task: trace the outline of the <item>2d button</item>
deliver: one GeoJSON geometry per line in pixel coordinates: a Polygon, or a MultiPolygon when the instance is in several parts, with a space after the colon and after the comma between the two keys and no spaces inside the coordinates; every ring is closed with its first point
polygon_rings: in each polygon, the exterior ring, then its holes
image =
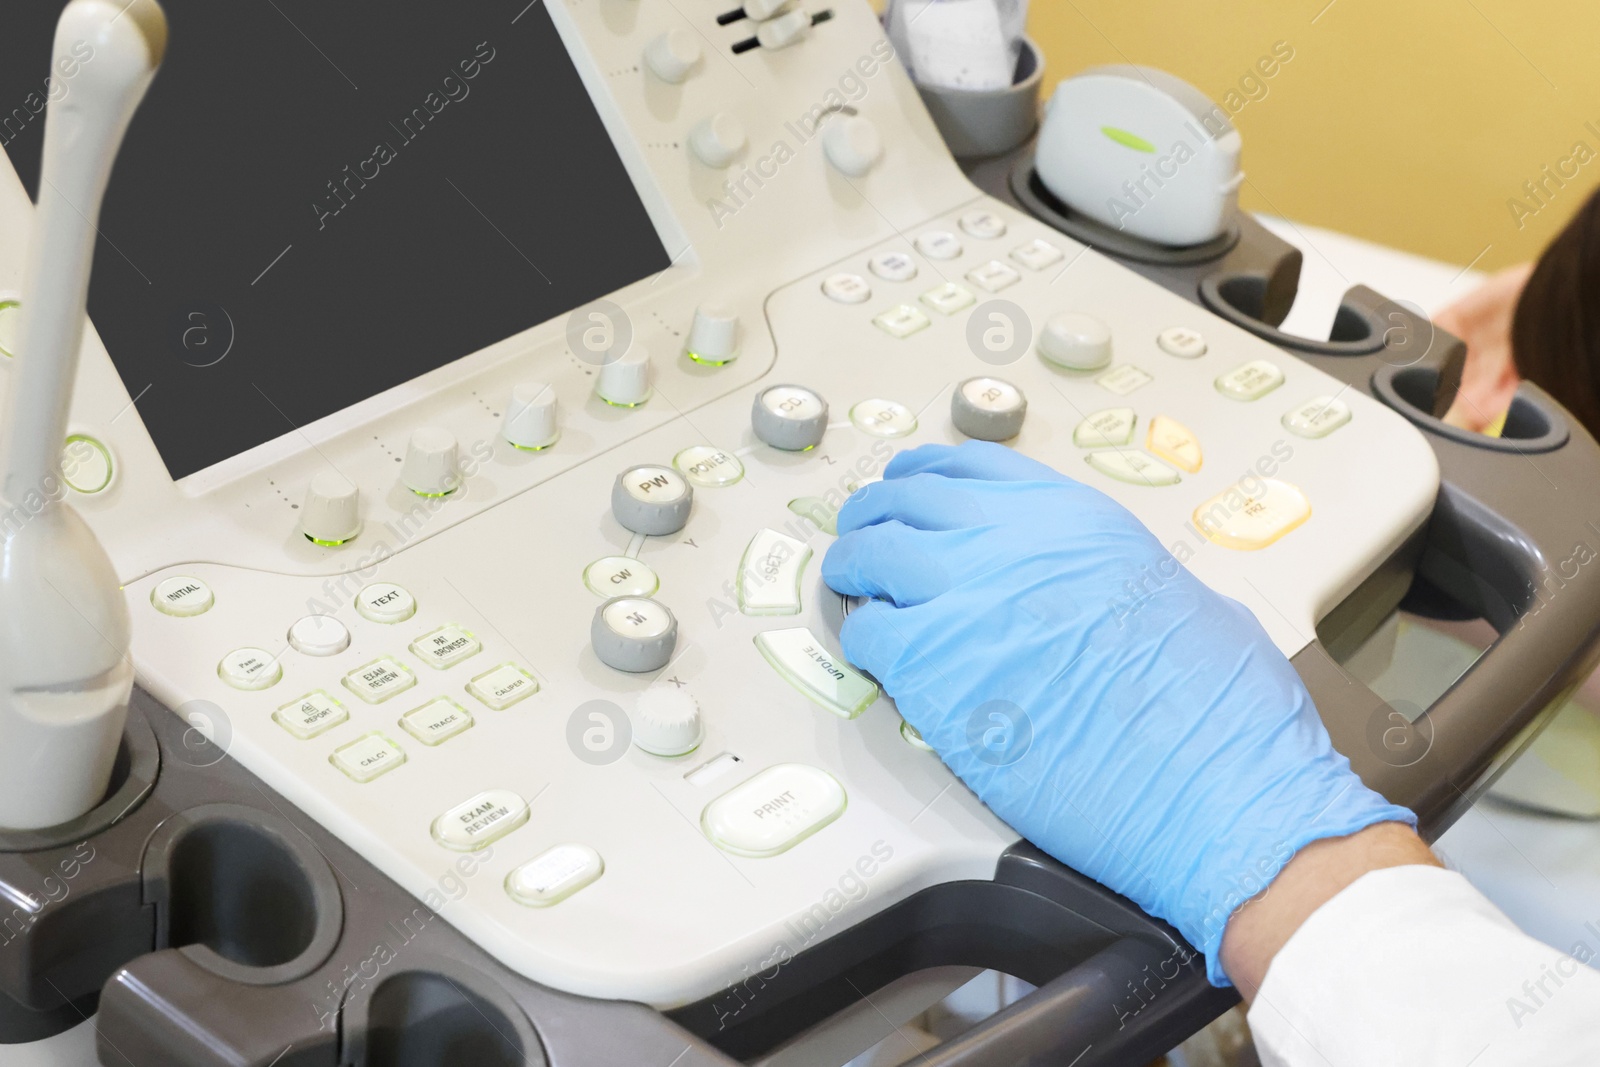
{"type": "Polygon", "coordinates": [[[1195,528],[1214,543],[1234,550],[1251,551],[1265,548],[1306,522],[1312,514],[1310,501],[1297,487],[1274,479],[1268,479],[1251,493],[1237,485],[1211,498],[1196,508],[1192,518],[1195,528]]]}
{"type": "Polygon", "coordinates": [[[151,591],[151,605],[162,613],[177,617],[193,617],[208,611],[215,603],[214,595],[209,585],[200,579],[190,576],[180,575],[164,579],[151,591]]]}
{"type": "Polygon", "coordinates": [[[471,679],[466,687],[467,692],[492,710],[504,710],[539,691],[540,683],[530,672],[510,661],[499,665],[471,679]]]}
{"type": "Polygon", "coordinates": [[[587,845],[567,843],[552,847],[514,870],[505,882],[507,892],[516,902],[532,907],[546,907],[556,904],[596,881],[604,871],[603,859],[597,851],[587,845]]]}
{"type": "Polygon", "coordinates": [[[963,249],[960,239],[948,231],[928,231],[919,235],[914,242],[917,250],[930,259],[937,260],[951,260],[961,256],[963,249]]]}
{"type": "Polygon", "coordinates": [[[1217,390],[1229,398],[1241,401],[1252,401],[1258,399],[1282,385],[1285,379],[1283,371],[1270,361],[1262,359],[1248,362],[1218,377],[1215,383],[1217,390]]]}
{"type": "Polygon", "coordinates": [[[1181,479],[1178,471],[1141,452],[1127,450],[1093,452],[1085,458],[1090,466],[1105,475],[1129,484],[1156,487],[1178,484],[1181,479]]]}
{"type": "Polygon", "coordinates": [[[705,733],[699,703],[689,691],[671,686],[657,686],[643,692],[636,702],[632,725],[632,740],[637,747],[650,754],[663,757],[678,757],[690,753],[699,747],[705,733]]]}
{"type": "Polygon", "coordinates": [[[611,507],[614,516],[623,527],[634,533],[657,536],[675,534],[687,523],[693,504],[693,489],[684,477],[675,470],[660,466],[639,466],[623,471],[614,482],[611,497],[611,507]]]}
{"type": "Polygon", "coordinates": [[[992,211],[984,210],[976,210],[960,216],[959,223],[962,230],[971,236],[984,240],[992,240],[1005,236],[1008,228],[1005,219],[992,211]]]}
{"type": "Polygon", "coordinates": [[[1161,332],[1157,338],[1158,347],[1164,352],[1175,357],[1187,359],[1195,359],[1206,354],[1208,347],[1204,338],[1198,331],[1185,327],[1171,327],[1161,332]]]}
{"type": "Polygon", "coordinates": [[[401,727],[423,744],[433,747],[470,729],[476,723],[471,714],[457,702],[447,697],[439,697],[405,714],[400,720],[401,727]]]}
{"type": "Polygon", "coordinates": [[[890,282],[902,282],[913,280],[918,274],[917,264],[911,256],[903,252],[886,252],[873,257],[869,263],[869,269],[876,276],[890,282]]]}
{"type": "Polygon", "coordinates": [[[584,580],[587,587],[596,594],[606,598],[621,596],[651,597],[659,588],[659,578],[652,568],[631,557],[611,556],[595,561],[584,570],[584,580]]]}
{"type": "Polygon", "coordinates": [[[341,703],[320,689],[276,709],[272,719],[293,736],[302,740],[311,739],[348,720],[348,712],[341,703]]]}
{"type": "Polygon", "coordinates": [[[864,303],[871,298],[872,292],[870,285],[860,275],[848,272],[840,272],[829,276],[822,284],[822,290],[825,296],[838,303],[849,305],[864,303]]]}
{"type": "Polygon", "coordinates": [[[1020,433],[1026,417],[1027,400],[1019,388],[1001,379],[985,376],[966,380],[958,385],[952,393],[951,421],[959,431],[973,439],[996,442],[1008,440],[1020,433]]]}
{"type": "Polygon", "coordinates": [[[350,634],[345,625],[332,616],[321,614],[311,614],[303,617],[295,622],[288,631],[287,638],[290,646],[303,654],[316,657],[325,657],[335,655],[345,650],[350,645],[350,634]]]}
{"type": "Polygon", "coordinates": [[[1139,367],[1129,364],[1123,364],[1111,368],[1095,378],[1096,383],[1110,392],[1120,396],[1128,395],[1152,381],[1153,377],[1139,367]]]}
{"type": "Polygon", "coordinates": [[[431,829],[434,839],[445,848],[462,852],[478,851],[528,822],[530,809],[528,803],[517,793],[504,789],[494,789],[480,793],[448,810],[435,820],[431,829]]]}
{"type": "Polygon", "coordinates": [[[358,613],[368,620],[385,624],[394,624],[410,618],[416,613],[416,602],[412,594],[400,586],[389,582],[377,582],[364,587],[357,596],[355,603],[358,613]]]}
{"type": "Polygon", "coordinates": [[[741,460],[731,452],[709,445],[696,445],[683,450],[674,457],[673,464],[693,485],[706,488],[722,488],[736,484],[743,478],[744,468],[741,460]]]}
{"type": "Polygon", "coordinates": [[[1118,447],[1131,443],[1137,419],[1134,409],[1126,407],[1101,410],[1088,416],[1074,430],[1074,444],[1082,448],[1118,447]]]}
{"type": "Polygon", "coordinates": [[[219,677],[233,688],[249,691],[266,689],[277,683],[282,678],[282,669],[276,658],[261,648],[245,647],[229,652],[220,662],[218,668],[219,677]]]}
{"type": "Polygon", "coordinates": [[[1170,417],[1158,414],[1151,421],[1147,435],[1146,447],[1157,456],[1190,473],[1197,473],[1202,466],[1203,458],[1201,447],[1196,437],[1189,429],[1170,417]]]}
{"type": "Polygon", "coordinates": [[[1021,281],[1021,276],[1016,270],[998,260],[993,260],[969,271],[966,276],[969,281],[990,293],[999,292],[1021,281]]]}
{"type": "Polygon", "coordinates": [[[1351,418],[1351,412],[1347,404],[1333,396],[1325,395],[1314,398],[1283,415],[1282,423],[1288,430],[1300,436],[1313,439],[1322,438],[1348,423],[1351,418]]]}
{"type": "Polygon", "coordinates": [[[878,698],[878,686],[834,654],[807,628],[799,627],[765,632],[756,636],[755,643],[761,654],[780,675],[809,699],[833,714],[849,720],[858,717],[878,698]]]}
{"type": "Polygon", "coordinates": [[[388,656],[381,656],[376,659],[347,673],[342,680],[342,684],[366,703],[373,704],[381,703],[416,685],[416,677],[411,671],[398,661],[388,656]]]}
{"type": "Polygon", "coordinates": [[[820,443],[827,429],[829,411],[827,402],[813,390],[794,385],[773,385],[755,396],[752,407],[752,427],[757,437],[770,446],[787,451],[808,451],[820,443]]]}
{"type": "Polygon", "coordinates": [[[949,282],[922,293],[920,298],[923,303],[944,315],[951,315],[975,303],[975,298],[970,291],[955,283],[949,282]]]}
{"type": "Polygon", "coordinates": [[[847,807],[847,795],[842,785],[829,773],[803,764],[779,764],[763,771],[709,803],[701,815],[702,830],[715,845],[738,856],[764,858],[781,854],[839,818],[847,807]]]}
{"type": "Polygon", "coordinates": [[[331,764],[357,783],[368,783],[405,763],[407,758],[401,747],[380,732],[373,731],[335,750],[329,758],[331,764]]]}
{"type": "Polygon", "coordinates": [[[645,673],[665,667],[670,660],[676,645],[678,625],[672,612],[657,601],[641,597],[619,597],[608,601],[598,607],[591,622],[591,643],[597,657],[609,667],[631,673],[645,673]]]}
{"type": "Polygon", "coordinates": [[[412,653],[429,666],[442,670],[456,665],[481,651],[482,645],[473,634],[458,625],[448,624],[420,636],[409,646],[412,653]]]}
{"type": "Polygon", "coordinates": [[[740,564],[737,586],[740,611],[753,616],[798,614],[801,610],[800,583],[805,566],[812,556],[811,548],[799,540],[770,529],[763,529],[757,533],[747,547],[740,564]]]}
{"type": "Polygon", "coordinates": [[[884,332],[897,339],[905,339],[931,325],[931,320],[922,312],[912,305],[902,304],[880,314],[873,319],[873,323],[884,332]]]}
{"type": "Polygon", "coordinates": [[[882,399],[869,399],[859,403],[850,410],[849,417],[856,428],[873,436],[885,438],[896,438],[906,436],[915,431],[918,424],[915,414],[906,406],[895,401],[882,399]]]}
{"type": "Polygon", "coordinates": [[[1058,247],[1042,239],[1036,239],[1011,251],[1011,257],[1031,271],[1042,271],[1059,262],[1065,258],[1065,253],[1058,247]]]}

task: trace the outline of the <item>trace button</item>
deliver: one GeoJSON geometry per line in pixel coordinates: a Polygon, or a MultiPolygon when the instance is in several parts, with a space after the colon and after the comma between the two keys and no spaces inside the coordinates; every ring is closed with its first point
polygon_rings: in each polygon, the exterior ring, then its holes
{"type": "Polygon", "coordinates": [[[709,803],[701,816],[702,830],[715,845],[736,855],[762,859],[783,853],[842,815],[848,802],[845,790],[833,776],[817,768],[800,764],[781,764],[765,770],[709,803]]]}

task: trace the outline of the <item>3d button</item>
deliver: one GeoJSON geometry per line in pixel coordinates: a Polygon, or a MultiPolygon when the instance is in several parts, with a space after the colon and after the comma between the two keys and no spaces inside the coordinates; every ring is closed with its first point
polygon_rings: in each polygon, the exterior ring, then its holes
{"type": "Polygon", "coordinates": [[[314,475],[309,483],[301,511],[299,529],[306,539],[325,547],[334,547],[347,543],[358,535],[361,529],[360,493],[357,487],[335,470],[325,469],[314,475]]]}
{"type": "Polygon", "coordinates": [[[894,282],[903,282],[912,280],[918,275],[918,268],[914,259],[904,252],[887,252],[874,256],[869,263],[869,268],[873,274],[887,281],[894,282]]]}
{"type": "Polygon", "coordinates": [[[1117,395],[1122,396],[1128,395],[1152,381],[1153,377],[1139,367],[1129,364],[1123,364],[1112,368],[1099,375],[1095,379],[1096,384],[1117,395]]]}
{"type": "Polygon", "coordinates": [[[436,427],[424,427],[413,432],[409,439],[401,477],[402,483],[417,495],[430,498],[443,497],[455,492],[461,486],[458,440],[449,431],[436,427]]]}
{"type": "Polygon", "coordinates": [[[67,436],[62,452],[60,468],[63,482],[76,493],[92,495],[103,491],[109,487],[113,479],[115,468],[109,447],[94,437],[81,433],[67,436]]]}
{"type": "Polygon", "coordinates": [[[530,809],[528,804],[518,793],[503,789],[494,789],[480,793],[448,810],[435,820],[431,829],[434,839],[445,848],[463,852],[477,851],[502,838],[528,821],[530,809]]]}
{"type": "Polygon", "coordinates": [[[423,744],[433,747],[470,729],[475,723],[473,717],[458,702],[446,697],[439,697],[405,714],[400,720],[401,727],[423,744]]]}
{"type": "Polygon", "coordinates": [[[896,339],[904,339],[930,326],[932,321],[917,308],[906,304],[901,304],[880,314],[873,319],[874,325],[896,339]]]}
{"type": "Polygon", "coordinates": [[[709,167],[719,169],[726,167],[746,148],[747,138],[744,128],[739,121],[727,113],[719,112],[703,120],[690,130],[688,141],[693,154],[709,167]]]}
{"type": "Polygon", "coordinates": [[[674,457],[673,464],[693,485],[706,488],[720,488],[730,486],[741,480],[744,474],[743,462],[732,453],[711,445],[697,445],[683,450],[674,457]]]}
{"type": "Polygon", "coordinates": [[[543,382],[530,381],[518,383],[513,388],[505,408],[501,432],[506,441],[519,450],[540,451],[553,446],[559,438],[557,399],[553,387],[543,382]]]}
{"type": "Polygon", "coordinates": [[[342,678],[342,684],[361,699],[370,704],[381,703],[416,685],[416,676],[401,663],[389,656],[382,656],[348,673],[342,678]]]}
{"type": "Polygon", "coordinates": [[[877,685],[826,649],[822,642],[806,627],[763,632],[755,637],[755,643],[761,654],[783,678],[824,709],[846,719],[856,718],[877,699],[879,692],[877,685]]]}
{"type": "Polygon", "coordinates": [[[1066,254],[1058,247],[1042,239],[1036,239],[1011,251],[1011,257],[1031,271],[1042,271],[1064,259],[1066,254]]]}
{"type": "Polygon", "coordinates": [[[642,673],[657,670],[667,665],[676,646],[677,622],[671,611],[657,601],[640,597],[620,597],[608,601],[597,609],[591,624],[591,643],[597,657],[608,666],[625,672],[642,673]]]}
{"type": "Polygon", "coordinates": [[[895,401],[882,399],[869,399],[859,403],[850,410],[849,416],[856,428],[873,436],[885,438],[896,438],[906,436],[915,431],[918,424],[915,414],[908,407],[895,401]]]}
{"type": "Polygon", "coordinates": [[[1074,431],[1074,444],[1082,448],[1116,447],[1125,445],[1131,442],[1136,423],[1136,414],[1132,408],[1122,407],[1095,412],[1083,420],[1074,431]]]}
{"type": "Polygon", "coordinates": [[[358,613],[368,620],[385,624],[394,624],[410,618],[416,612],[416,602],[412,594],[400,586],[389,582],[377,582],[364,587],[358,595],[355,602],[358,613]]]}
{"type": "Polygon", "coordinates": [[[678,84],[684,81],[700,62],[702,57],[700,42],[695,34],[686,28],[679,27],[667,31],[652,39],[646,46],[643,56],[646,66],[661,80],[670,84],[678,84]]]}
{"type": "Polygon", "coordinates": [[[1147,435],[1146,447],[1155,455],[1190,473],[1198,473],[1203,462],[1201,446],[1193,433],[1176,420],[1164,415],[1157,415],[1151,421],[1147,435]]]}
{"type": "Polygon", "coordinates": [[[1191,517],[1195,528],[1212,541],[1224,547],[1242,551],[1258,550],[1267,547],[1301,525],[1310,517],[1312,510],[1308,499],[1298,488],[1280,481],[1268,479],[1251,493],[1237,485],[1211,498],[1197,508],[1191,517]]]}
{"type": "Polygon", "coordinates": [[[151,603],[155,608],[165,614],[178,617],[193,617],[208,611],[214,604],[214,594],[206,582],[192,576],[180,575],[161,580],[151,592],[151,603]]]}
{"type": "Polygon", "coordinates": [[[781,854],[840,817],[846,809],[847,797],[843,787],[833,776],[817,768],[799,764],[779,764],[760,773],[709,803],[702,814],[701,825],[706,836],[717,846],[735,855],[761,859],[781,854]]]}
{"type": "Polygon", "coordinates": [[[812,556],[811,548],[799,540],[770,529],[764,529],[758,532],[747,547],[740,564],[737,586],[740,610],[745,614],[754,616],[798,614],[801,610],[800,584],[805,565],[812,556]]]}
{"type": "Polygon", "coordinates": [[[1258,399],[1282,385],[1285,379],[1282,370],[1270,361],[1262,359],[1246,363],[1218,377],[1215,383],[1217,390],[1229,398],[1242,401],[1252,401],[1258,399]]]}
{"type": "Polygon", "coordinates": [[[546,907],[556,904],[596,881],[603,873],[604,865],[600,854],[589,846],[569,843],[555,846],[514,870],[505,882],[508,894],[519,903],[533,907],[546,907]]]}
{"type": "Polygon", "coordinates": [[[1086,457],[1088,464],[1104,475],[1129,484],[1156,487],[1178,484],[1181,478],[1176,470],[1141,452],[1127,450],[1093,452],[1086,457]]]}
{"type": "Polygon", "coordinates": [[[966,276],[969,281],[990,293],[999,292],[1021,281],[1021,276],[1016,270],[998,260],[992,260],[968,272],[966,276]]]}
{"type": "Polygon", "coordinates": [[[411,643],[409,650],[423,662],[431,667],[442,670],[456,665],[481,651],[482,645],[472,633],[457,625],[449,624],[424,634],[411,643]]]}
{"type": "Polygon", "coordinates": [[[233,688],[249,691],[266,689],[277,683],[282,677],[282,667],[271,654],[259,648],[245,647],[229,652],[220,662],[218,668],[219,677],[233,688]]]}
{"type": "Polygon", "coordinates": [[[829,410],[826,401],[812,390],[793,385],[774,385],[756,395],[752,408],[752,427],[757,437],[772,447],[788,451],[807,451],[821,442],[827,428],[829,410]]]}
{"type": "Polygon", "coordinates": [[[951,414],[953,423],[960,432],[971,438],[988,441],[1006,441],[1018,435],[1024,423],[1028,403],[1019,388],[1001,379],[985,376],[965,380],[953,390],[951,414]]]}
{"type": "Polygon", "coordinates": [[[870,299],[872,292],[870,285],[860,275],[848,272],[840,272],[829,276],[822,284],[822,291],[829,299],[842,304],[850,305],[863,303],[870,299]]]}
{"type": "Polygon", "coordinates": [[[948,231],[928,231],[917,236],[914,243],[919,252],[930,259],[937,260],[951,260],[961,256],[963,249],[960,239],[948,231]]]}
{"type": "Polygon", "coordinates": [[[923,303],[945,315],[951,315],[975,303],[975,298],[971,292],[958,284],[951,282],[936,287],[923,293],[920,298],[923,303]]]}
{"type": "Polygon", "coordinates": [[[348,713],[342,704],[322,690],[317,690],[304,696],[298,700],[279,707],[273,714],[273,720],[293,736],[302,740],[311,739],[348,720],[348,713]]]}
{"type": "Polygon", "coordinates": [[[368,783],[406,762],[406,756],[400,746],[379,732],[373,731],[335,750],[330,757],[330,763],[357,783],[368,783]]]}
{"type": "Polygon", "coordinates": [[[621,356],[602,364],[598,373],[595,392],[602,401],[613,407],[631,408],[641,406],[649,400],[652,394],[650,357],[647,348],[636,339],[621,356]]]}
{"type": "Polygon", "coordinates": [[[1186,327],[1171,327],[1161,332],[1157,338],[1158,347],[1165,353],[1179,358],[1192,359],[1205,355],[1208,349],[1207,343],[1199,332],[1186,327]]]}
{"type": "Polygon", "coordinates": [[[702,718],[698,703],[689,691],[675,687],[656,686],[639,695],[631,722],[633,743],[647,753],[663,757],[677,757],[690,753],[700,745],[704,732],[702,718]]]}
{"type": "Polygon", "coordinates": [[[290,646],[303,654],[316,657],[334,656],[349,647],[350,635],[348,629],[336,618],[323,614],[306,615],[295,622],[288,631],[287,638],[290,646]]]}
{"type": "Polygon", "coordinates": [[[618,596],[652,596],[659,588],[659,578],[652,568],[631,557],[621,556],[611,556],[595,561],[584,570],[584,582],[591,591],[607,599],[618,596]]]}
{"type": "Polygon", "coordinates": [[[1007,234],[1007,223],[1002,217],[992,211],[976,210],[963,215],[958,221],[962,230],[971,236],[986,240],[997,239],[1007,234]]]}
{"type": "Polygon", "coordinates": [[[1037,342],[1040,354],[1049,362],[1067,369],[1082,371],[1098,370],[1108,365],[1112,358],[1112,336],[1110,328],[1100,319],[1084,313],[1068,312],[1052,316],[1046,323],[1037,342]]]}
{"type": "MultiPolygon", "coordinates": [[[[826,158],[840,173],[850,178],[860,178],[869,173],[882,157],[884,152],[883,136],[876,123],[865,116],[836,113],[823,127],[823,147],[826,158]]],[[[794,13],[810,26],[810,15],[802,11],[794,13]]]]}
{"type": "Polygon", "coordinates": [[[493,710],[504,710],[539,691],[541,685],[531,673],[513,663],[508,662],[499,665],[471,679],[466,688],[471,695],[493,710]]]}
{"type": "Polygon", "coordinates": [[[638,466],[622,472],[613,484],[611,503],[613,515],[624,528],[636,533],[655,536],[669,535],[682,529],[687,522],[692,508],[693,490],[685,478],[672,468],[658,466],[638,466]]]}
{"type": "Polygon", "coordinates": [[[739,353],[739,317],[732,308],[717,302],[705,302],[698,306],[694,314],[686,347],[686,353],[693,362],[713,366],[723,366],[735,360],[739,353]]]}
{"type": "Polygon", "coordinates": [[[1284,427],[1299,436],[1315,439],[1324,437],[1348,423],[1352,417],[1348,405],[1334,396],[1325,395],[1316,397],[1285,414],[1282,420],[1284,427]]]}

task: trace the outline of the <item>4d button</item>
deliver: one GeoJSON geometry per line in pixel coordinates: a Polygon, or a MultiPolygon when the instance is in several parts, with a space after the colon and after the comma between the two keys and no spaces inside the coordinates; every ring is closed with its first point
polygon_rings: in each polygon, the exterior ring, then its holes
{"type": "Polygon", "coordinates": [[[736,855],[762,859],[781,854],[840,817],[846,809],[847,796],[843,787],[834,777],[817,768],[800,764],[781,764],[765,770],[709,803],[702,813],[701,824],[704,833],[716,846],[736,855]]]}
{"type": "Polygon", "coordinates": [[[432,835],[439,844],[451,850],[465,852],[480,850],[526,823],[529,817],[529,805],[520,795],[509,790],[497,789],[483,792],[450,809],[436,819],[432,827],[432,835]]]}
{"type": "Polygon", "coordinates": [[[877,685],[830,652],[809,629],[801,627],[764,632],[755,638],[755,644],[762,655],[782,677],[809,699],[834,714],[847,719],[858,718],[878,697],[877,685]]]}

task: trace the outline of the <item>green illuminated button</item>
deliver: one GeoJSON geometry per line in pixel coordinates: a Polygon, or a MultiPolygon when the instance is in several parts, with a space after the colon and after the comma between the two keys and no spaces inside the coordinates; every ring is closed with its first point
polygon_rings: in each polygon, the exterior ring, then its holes
{"type": "Polygon", "coordinates": [[[720,488],[730,486],[741,480],[744,474],[742,462],[734,454],[710,445],[697,445],[683,450],[674,457],[674,465],[693,485],[709,488],[720,488]]]}
{"type": "Polygon", "coordinates": [[[317,690],[279,708],[273,715],[273,719],[290,734],[302,740],[311,739],[346,721],[349,715],[343,705],[323,691],[317,690]]]}
{"type": "Polygon", "coordinates": [[[604,871],[604,863],[599,853],[587,845],[568,843],[552,847],[516,869],[506,880],[506,890],[513,899],[522,904],[533,907],[547,907],[558,903],[597,880],[604,871]]]}
{"type": "Polygon", "coordinates": [[[16,353],[16,342],[20,321],[20,305],[14,300],[0,300],[0,357],[13,358],[16,353]]]}
{"type": "Polygon", "coordinates": [[[474,719],[459,703],[447,697],[439,697],[404,715],[400,721],[401,727],[422,743],[431,747],[436,746],[474,726],[474,719]]]}
{"type": "Polygon", "coordinates": [[[218,665],[218,676],[233,688],[249,691],[266,689],[277,683],[282,678],[282,668],[272,654],[259,648],[243,647],[228,653],[218,665]]]}
{"type": "Polygon", "coordinates": [[[1229,398],[1241,401],[1252,401],[1258,399],[1282,385],[1286,377],[1281,369],[1268,360],[1255,360],[1244,364],[1218,377],[1215,383],[1217,390],[1229,398]]]}
{"type": "Polygon", "coordinates": [[[840,817],[847,807],[847,794],[835,777],[817,768],[800,764],[780,764],[765,770],[706,805],[701,820],[702,830],[716,846],[737,855],[761,859],[781,854],[840,817]]]}
{"type": "Polygon", "coordinates": [[[113,462],[109,448],[93,437],[82,434],[73,434],[66,439],[61,458],[61,467],[63,479],[70,489],[85,495],[99,493],[111,485],[114,471],[113,462]]]}
{"type": "Polygon", "coordinates": [[[335,750],[329,759],[333,765],[357,783],[367,783],[406,762],[407,757],[400,747],[381,733],[373,731],[335,750]]]}
{"type": "Polygon", "coordinates": [[[200,579],[185,575],[178,575],[163,580],[152,590],[151,601],[155,608],[165,614],[178,617],[193,617],[208,611],[214,604],[214,594],[208,585],[200,579]]]}
{"type": "Polygon", "coordinates": [[[850,411],[849,416],[856,428],[871,435],[884,438],[894,438],[906,436],[915,431],[918,425],[915,414],[906,406],[895,401],[880,399],[869,399],[856,404],[850,411]]]}
{"type": "Polygon", "coordinates": [[[830,652],[809,629],[801,627],[765,632],[756,636],[755,644],[763,656],[781,675],[804,695],[827,710],[846,719],[856,718],[878,698],[878,686],[830,652]]]}
{"type": "Polygon", "coordinates": [[[432,835],[439,844],[451,850],[465,852],[481,850],[526,823],[530,813],[528,802],[512,790],[492,789],[481,793],[448,810],[436,819],[432,827],[432,835]]]}
{"type": "Polygon", "coordinates": [[[1181,479],[1177,471],[1142,452],[1126,450],[1090,453],[1086,458],[1087,462],[1098,471],[1115,479],[1129,484],[1151,486],[1165,486],[1177,484],[1181,479]]]}
{"type": "Polygon", "coordinates": [[[918,730],[908,722],[902,721],[900,727],[900,734],[907,743],[921,751],[930,752],[934,751],[933,747],[927,743],[918,730]]]}
{"type": "Polygon", "coordinates": [[[1314,439],[1326,436],[1349,422],[1351,418],[1351,411],[1343,401],[1333,396],[1324,395],[1316,397],[1285,414],[1281,423],[1290,431],[1300,436],[1314,439]]]}
{"type": "Polygon", "coordinates": [[[584,571],[584,582],[591,592],[608,599],[622,596],[651,597],[659,588],[659,579],[652,568],[631,557],[621,556],[609,556],[593,562],[584,571]]]}
{"type": "Polygon", "coordinates": [[[740,609],[745,615],[798,615],[801,610],[800,582],[806,564],[812,556],[811,548],[799,540],[770,529],[763,529],[757,533],[748,546],[741,561],[737,584],[740,609]]]}
{"type": "Polygon", "coordinates": [[[822,532],[832,536],[837,536],[837,508],[821,498],[807,496],[794,499],[789,502],[788,507],[791,512],[811,522],[822,532]]]}
{"type": "Polygon", "coordinates": [[[429,632],[416,639],[410,646],[411,652],[428,665],[437,669],[447,669],[480,652],[482,645],[475,636],[460,626],[449,624],[429,632]]]}
{"type": "Polygon", "coordinates": [[[1136,416],[1133,408],[1114,408],[1100,411],[1090,415],[1080,423],[1074,432],[1074,442],[1078,447],[1087,448],[1114,447],[1125,445],[1131,442],[1136,423],[1136,416]]]}
{"type": "Polygon", "coordinates": [[[507,662],[473,678],[466,687],[468,692],[493,710],[504,710],[539,691],[540,685],[532,674],[513,663],[507,662]]]}
{"type": "Polygon", "coordinates": [[[416,677],[407,667],[391,657],[382,656],[350,672],[342,679],[344,686],[367,703],[378,704],[416,685],[416,677]]]}

